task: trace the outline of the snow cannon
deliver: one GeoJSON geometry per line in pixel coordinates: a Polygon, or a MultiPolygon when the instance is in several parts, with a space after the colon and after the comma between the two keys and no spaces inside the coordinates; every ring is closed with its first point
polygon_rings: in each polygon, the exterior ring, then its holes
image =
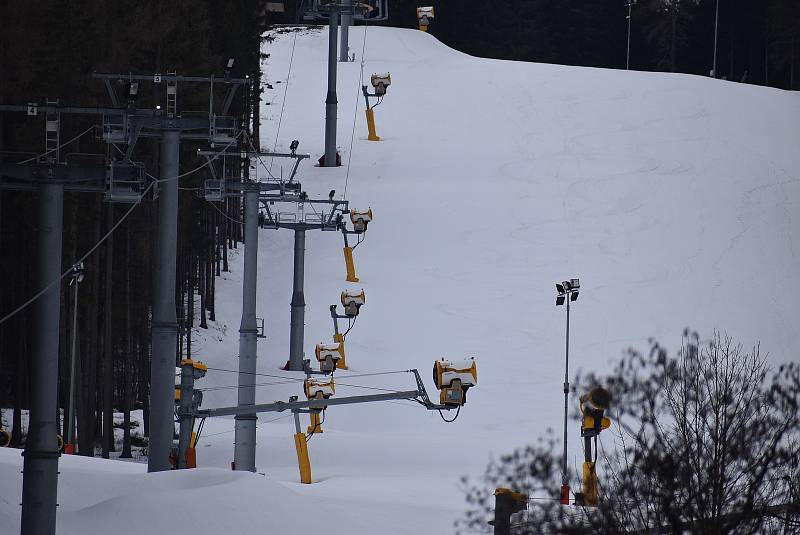
{"type": "Polygon", "coordinates": [[[366,232],[369,222],[371,222],[373,215],[370,207],[365,211],[359,211],[352,209],[350,211],[350,219],[354,228],[353,230],[347,230],[347,226],[343,218],[339,218],[339,225],[343,235],[344,243],[344,255],[346,270],[346,280],[349,282],[358,282],[360,278],[356,275],[353,257],[353,250],[363,239],[362,235],[366,232]],[[351,247],[348,242],[348,235],[354,234],[358,236],[358,243],[351,247]]]}
{"type": "Polygon", "coordinates": [[[328,399],[335,394],[335,383],[333,378],[326,380],[317,380],[308,378],[304,380],[304,391],[307,399],[328,399]]]}
{"type": "Polygon", "coordinates": [[[430,6],[425,7],[418,7],[416,11],[417,11],[417,17],[420,31],[427,32],[431,20],[435,18],[434,7],[430,6]]]}
{"type": "Polygon", "coordinates": [[[596,387],[580,397],[580,411],[582,416],[581,427],[581,434],[584,438],[584,452],[585,458],[582,468],[583,491],[579,496],[576,492],[576,504],[582,505],[586,507],[597,507],[599,499],[599,489],[595,463],[592,451],[592,439],[594,439],[595,456],[597,451],[597,437],[601,431],[609,427],[612,422],[603,414],[609,407],[612,400],[611,392],[602,387],[596,387]]]}
{"type": "Polygon", "coordinates": [[[371,85],[373,86],[376,96],[384,96],[389,85],[391,85],[391,77],[389,72],[382,74],[372,74],[371,79],[371,85]]]}
{"type": "Polygon", "coordinates": [[[469,358],[461,361],[450,361],[443,359],[436,361],[433,370],[433,378],[435,386],[440,390],[440,403],[444,405],[459,406],[466,404],[466,393],[469,388],[477,384],[477,365],[474,357],[469,358]]]}
{"type": "Polygon", "coordinates": [[[346,290],[341,293],[341,302],[344,308],[345,316],[349,318],[354,318],[359,315],[360,308],[365,302],[365,294],[363,288],[360,293],[356,293],[350,290],[346,290]]]}
{"type": "Polygon", "coordinates": [[[354,230],[357,234],[361,234],[367,231],[368,223],[372,221],[372,213],[371,208],[367,208],[369,210],[360,212],[355,210],[356,209],[351,209],[350,214],[350,218],[353,225],[354,230]]]}
{"type": "MultiPolygon", "coordinates": [[[[307,399],[328,399],[335,394],[335,383],[332,377],[326,381],[307,378],[304,381],[304,391],[307,399]]],[[[323,433],[321,422],[319,415],[319,410],[324,410],[328,407],[324,406],[323,407],[312,409],[310,413],[310,425],[308,426],[307,433],[312,434],[323,433]]]]}
{"type": "Polygon", "coordinates": [[[316,357],[320,365],[320,370],[325,373],[331,373],[337,368],[340,361],[344,359],[344,350],[343,343],[326,344],[321,342],[316,345],[315,351],[316,357]]]}
{"type": "Polygon", "coordinates": [[[603,415],[610,405],[612,398],[611,392],[602,387],[597,387],[580,397],[580,411],[582,416],[581,431],[581,435],[585,437],[590,437],[595,436],[612,425],[610,419],[603,415]]]}

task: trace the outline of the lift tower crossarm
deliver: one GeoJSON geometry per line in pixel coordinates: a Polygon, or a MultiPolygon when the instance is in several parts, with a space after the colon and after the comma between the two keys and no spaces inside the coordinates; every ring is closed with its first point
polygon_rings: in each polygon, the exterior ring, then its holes
{"type": "Polygon", "coordinates": [[[243,407],[227,407],[199,410],[194,411],[195,418],[228,416],[242,414],[249,414],[267,412],[282,412],[287,410],[316,409],[320,410],[332,405],[344,405],[394,400],[409,400],[418,402],[429,410],[449,410],[457,407],[445,405],[435,404],[430,401],[424,386],[416,369],[408,370],[415,375],[418,386],[417,390],[400,391],[377,394],[323,399],[311,399],[304,401],[277,401],[266,404],[259,404],[243,407]]]}
{"type": "Polygon", "coordinates": [[[157,83],[163,83],[168,81],[191,82],[198,82],[234,84],[243,84],[251,82],[249,78],[227,78],[223,76],[190,76],[170,74],[153,74],[149,75],[133,74],[109,73],[93,73],[91,78],[106,80],[117,80],[126,81],[130,80],[137,81],[149,81],[157,83]],[[155,77],[160,77],[160,82],[155,81],[155,77]]]}
{"type": "MultiPolygon", "coordinates": [[[[24,112],[30,115],[36,115],[40,113],[56,112],[74,114],[101,115],[123,115],[130,112],[127,109],[114,107],[109,108],[105,107],[60,106],[44,104],[32,103],[28,105],[14,105],[0,104],[0,112],[4,111],[17,112],[24,112]]],[[[149,114],[155,117],[155,110],[137,110],[136,115],[142,115],[149,114]]]]}
{"type": "MultiPolygon", "coordinates": [[[[246,152],[247,157],[252,158],[268,157],[277,158],[292,158],[296,160],[293,166],[288,183],[292,183],[302,160],[310,158],[310,154],[302,154],[294,152],[288,153],[265,151],[257,151],[253,152],[246,152]]],[[[197,155],[204,156],[214,156],[220,153],[216,151],[199,150],[197,155]]]]}
{"type": "Polygon", "coordinates": [[[317,409],[322,409],[328,406],[405,399],[414,399],[419,395],[417,390],[403,391],[380,394],[325,399],[321,400],[315,399],[292,402],[277,401],[267,404],[259,404],[247,407],[229,407],[201,410],[197,411],[196,416],[200,418],[205,417],[211,417],[228,416],[249,413],[274,412],[282,412],[286,410],[295,410],[308,408],[317,409]]]}

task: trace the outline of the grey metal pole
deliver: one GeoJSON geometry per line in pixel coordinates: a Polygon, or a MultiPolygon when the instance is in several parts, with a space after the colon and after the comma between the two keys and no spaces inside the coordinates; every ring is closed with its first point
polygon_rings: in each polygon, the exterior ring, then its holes
{"type": "Polygon", "coordinates": [[[349,62],[349,28],[352,24],[353,20],[353,0],[341,0],[344,7],[341,17],[341,27],[340,46],[339,61],[344,62],[349,62]]]}
{"type": "Polygon", "coordinates": [[[154,282],[150,403],[150,433],[148,463],[148,472],[170,470],[169,460],[174,434],[174,398],[177,330],[175,291],[177,240],[178,188],[180,132],[176,130],[164,130],[162,134],[160,156],[160,174],[162,181],[159,191],[158,238],[154,282]]]}
{"type": "Polygon", "coordinates": [[[290,346],[290,365],[288,369],[298,371],[303,369],[304,316],[305,303],[304,298],[304,264],[305,242],[305,230],[296,228],[294,238],[294,267],[293,290],[291,305],[290,346]]]}
{"type": "MultiPolygon", "coordinates": [[[[242,313],[240,328],[239,371],[238,380],[238,407],[255,405],[255,379],[257,356],[257,338],[256,307],[258,240],[258,189],[245,191],[245,244],[242,313]]],[[[255,471],[256,425],[257,418],[255,413],[235,415],[235,431],[234,470],[255,471]]]]}
{"type": "Polygon", "coordinates": [[[567,294],[567,312],[566,335],[566,358],[564,383],[563,387],[564,397],[564,423],[563,446],[562,485],[568,485],[568,459],[567,446],[568,432],[567,428],[568,422],[568,405],[569,383],[569,328],[570,296],[567,294]]]}
{"type": "MultiPolygon", "coordinates": [[[[58,432],[56,419],[57,409],[59,343],[60,281],[50,287],[35,303],[34,316],[38,330],[33,340],[33,358],[30,364],[31,394],[28,434],[24,451],[21,528],[21,535],[55,535],[56,521],[59,448],[57,441],[58,432]]],[[[39,201],[39,226],[37,278],[38,284],[41,288],[59,279],[61,274],[63,202],[63,184],[45,182],[41,187],[39,201]]]]}
{"type": "Polygon", "coordinates": [[[719,0],[717,0],[716,3],[715,28],[714,39],[714,51],[713,64],[711,72],[711,77],[716,78],[717,68],[717,59],[718,37],[719,9],[719,0]]]}
{"type": "Polygon", "coordinates": [[[194,418],[191,414],[194,394],[194,370],[192,364],[181,364],[181,381],[180,388],[181,396],[179,404],[179,440],[177,462],[177,468],[182,469],[187,468],[186,454],[190,444],[192,431],[193,431],[194,418]]]}
{"type": "Polygon", "coordinates": [[[626,66],[626,70],[629,70],[630,66],[630,47],[631,25],[632,0],[628,0],[628,14],[627,43],[626,66]]]}
{"type": "Polygon", "coordinates": [[[75,387],[76,359],[77,347],[77,335],[78,293],[78,288],[79,284],[78,277],[74,276],[73,282],[75,286],[74,293],[72,332],[69,384],[69,408],[67,418],[66,443],[74,446],[73,439],[74,441],[75,387]]]}
{"type": "Polygon", "coordinates": [[[336,89],[337,79],[337,38],[339,19],[339,13],[338,8],[334,7],[330,12],[329,19],[329,43],[328,66],[328,88],[326,102],[325,145],[324,167],[332,167],[336,166],[336,140],[337,118],[337,105],[338,103],[336,89]]]}

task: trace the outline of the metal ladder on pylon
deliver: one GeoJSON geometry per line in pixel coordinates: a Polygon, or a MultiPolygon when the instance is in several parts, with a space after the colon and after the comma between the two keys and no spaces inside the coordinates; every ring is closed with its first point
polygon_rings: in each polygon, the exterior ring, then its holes
{"type": "Polygon", "coordinates": [[[177,80],[175,79],[176,71],[167,71],[166,94],[166,108],[167,118],[171,119],[176,117],[177,103],[177,80]]]}
{"type": "MultiPolygon", "coordinates": [[[[45,115],[46,127],[45,148],[46,152],[44,156],[48,162],[59,162],[60,134],[60,113],[57,111],[47,111],[45,115]]],[[[47,106],[57,107],[59,103],[59,99],[46,99],[47,106]]]]}

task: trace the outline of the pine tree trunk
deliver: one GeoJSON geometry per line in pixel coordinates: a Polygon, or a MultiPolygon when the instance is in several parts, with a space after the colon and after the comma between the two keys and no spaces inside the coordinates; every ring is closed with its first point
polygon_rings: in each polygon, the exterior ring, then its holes
{"type": "MultiPolygon", "coordinates": [[[[98,299],[100,291],[99,276],[99,262],[98,255],[93,255],[87,270],[87,278],[90,283],[85,299],[89,299],[89,308],[86,320],[88,326],[86,330],[87,334],[81,341],[82,368],[84,387],[82,393],[84,399],[82,412],[79,418],[79,425],[81,429],[79,446],[81,455],[94,456],[95,441],[97,433],[96,418],[97,401],[96,392],[97,379],[98,319],[98,299]]],[[[95,218],[94,242],[100,241],[101,233],[101,218],[95,218]]]]}
{"type": "Polygon", "coordinates": [[[224,202],[224,212],[226,216],[222,218],[223,231],[223,235],[221,240],[223,245],[222,256],[222,260],[223,266],[222,271],[229,272],[228,255],[228,244],[230,232],[230,226],[228,218],[230,201],[226,198],[224,202]]]}
{"type": "Polygon", "coordinates": [[[676,46],[677,23],[679,6],[680,4],[676,5],[678,6],[673,5],[670,9],[671,15],[671,31],[670,54],[670,68],[671,72],[676,72],[676,46]]]}
{"type": "MultiPolygon", "coordinates": [[[[114,418],[113,397],[114,390],[113,357],[112,310],[113,274],[113,248],[114,234],[112,233],[106,241],[105,274],[104,315],[103,319],[104,327],[103,390],[103,446],[102,453],[104,458],[109,458],[110,452],[115,451],[113,422],[114,418]]],[[[111,229],[114,224],[114,203],[107,203],[107,229],[111,229]]]]}
{"type": "Polygon", "coordinates": [[[207,283],[207,267],[205,249],[204,245],[206,237],[205,229],[201,227],[201,246],[198,250],[197,260],[199,275],[198,280],[198,284],[200,296],[200,305],[199,309],[200,317],[200,328],[206,329],[208,328],[206,316],[207,300],[207,292],[208,288],[207,283]]]}
{"type": "Polygon", "coordinates": [[[125,257],[127,262],[126,271],[125,329],[126,337],[126,349],[123,360],[123,380],[124,384],[123,413],[123,443],[120,458],[131,458],[130,414],[132,390],[132,372],[131,368],[132,360],[132,347],[133,343],[131,325],[131,286],[130,267],[132,259],[130,252],[131,233],[130,230],[130,220],[126,225],[126,244],[125,257]]]}
{"type": "Polygon", "coordinates": [[[215,211],[209,213],[208,221],[209,237],[207,255],[207,268],[208,280],[207,284],[208,298],[208,317],[209,321],[216,321],[215,314],[215,277],[217,273],[215,271],[218,265],[216,257],[217,250],[216,243],[216,232],[217,228],[216,224],[217,214],[215,211]]]}

